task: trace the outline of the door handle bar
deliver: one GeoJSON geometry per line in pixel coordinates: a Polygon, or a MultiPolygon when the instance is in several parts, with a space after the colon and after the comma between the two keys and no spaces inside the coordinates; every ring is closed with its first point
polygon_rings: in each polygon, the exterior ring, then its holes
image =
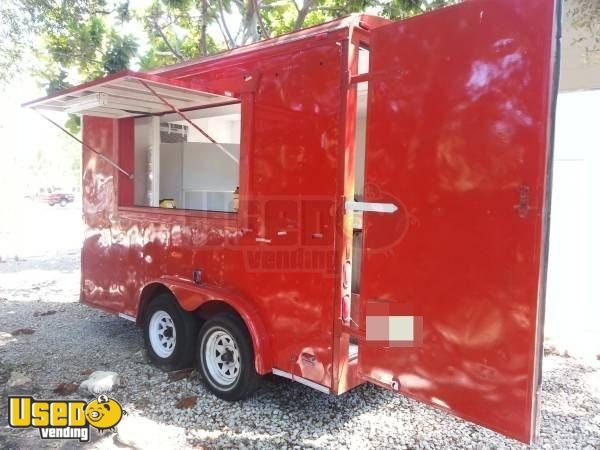
{"type": "Polygon", "coordinates": [[[392,213],[397,212],[398,208],[395,204],[391,203],[360,202],[356,201],[348,200],[345,203],[345,209],[348,211],[375,212],[380,213],[392,213]]]}

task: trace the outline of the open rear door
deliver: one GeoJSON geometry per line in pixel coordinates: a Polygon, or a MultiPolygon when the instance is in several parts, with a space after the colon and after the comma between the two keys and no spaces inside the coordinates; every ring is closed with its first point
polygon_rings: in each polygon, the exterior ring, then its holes
{"type": "Polygon", "coordinates": [[[360,296],[360,326],[366,333],[358,351],[361,377],[528,443],[534,439],[538,410],[547,244],[557,31],[555,2],[551,0],[476,0],[371,30],[364,202],[392,203],[398,207],[365,209],[363,225],[364,238],[360,296]]]}

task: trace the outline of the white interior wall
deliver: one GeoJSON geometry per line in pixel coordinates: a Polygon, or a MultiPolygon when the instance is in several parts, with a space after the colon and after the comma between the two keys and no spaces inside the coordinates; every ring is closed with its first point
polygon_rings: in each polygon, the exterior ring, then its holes
{"type": "MultiPolygon", "coordinates": [[[[183,168],[182,172],[183,208],[192,209],[218,211],[232,211],[233,192],[239,184],[239,165],[215,145],[210,143],[184,143],[183,148],[183,168]]],[[[227,150],[239,159],[240,148],[239,144],[222,144],[227,150]]]]}
{"type": "Polygon", "coordinates": [[[366,133],[367,90],[368,83],[359,83],[357,95],[357,115],[355,127],[355,198],[362,198],[364,191],[364,179],[365,157],[366,133]]]}
{"type": "MultiPolygon", "coordinates": [[[[165,143],[161,144],[160,193],[160,199],[174,199],[178,208],[188,209],[218,211],[232,211],[233,193],[239,183],[239,165],[214,144],[210,143],[203,143],[189,142],[187,143],[165,143]]],[[[222,144],[230,153],[239,158],[240,144],[222,144]]]]}
{"type": "Polygon", "coordinates": [[[159,196],[160,200],[167,199],[173,199],[176,203],[176,207],[182,207],[183,203],[183,197],[182,193],[183,187],[182,183],[183,175],[183,157],[184,143],[162,143],[160,154],[160,171],[159,196]]]}
{"type": "MultiPolygon", "coordinates": [[[[194,121],[198,126],[219,143],[223,143],[240,144],[240,134],[241,126],[240,117],[236,115],[230,116],[224,116],[195,119],[194,121]]],[[[193,127],[188,126],[188,142],[210,142],[206,137],[193,127]]],[[[184,122],[176,122],[178,123],[187,124],[184,122]]]]}
{"type": "Polygon", "coordinates": [[[151,129],[152,117],[145,117],[143,118],[135,119],[134,126],[134,170],[135,174],[134,181],[134,204],[139,205],[147,205],[148,173],[150,149],[152,143],[152,136],[151,129]]]}
{"type": "Polygon", "coordinates": [[[158,184],[152,181],[160,177],[160,167],[159,163],[160,155],[160,142],[159,117],[145,117],[135,119],[134,126],[134,205],[145,205],[158,206],[159,188],[158,184]]]}

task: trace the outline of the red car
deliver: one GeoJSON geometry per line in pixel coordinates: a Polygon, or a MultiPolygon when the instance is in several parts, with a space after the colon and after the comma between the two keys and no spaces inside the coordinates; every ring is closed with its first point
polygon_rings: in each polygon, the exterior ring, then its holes
{"type": "Polygon", "coordinates": [[[74,194],[65,192],[58,188],[54,187],[49,188],[40,188],[40,190],[31,197],[32,199],[42,203],[46,203],[51,206],[58,205],[62,207],[66,206],[74,201],[74,194]]]}

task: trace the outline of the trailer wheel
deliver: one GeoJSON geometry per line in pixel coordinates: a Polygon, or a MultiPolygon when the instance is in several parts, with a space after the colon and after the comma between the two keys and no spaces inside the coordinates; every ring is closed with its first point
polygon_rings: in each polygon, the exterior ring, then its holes
{"type": "Polygon", "coordinates": [[[225,313],[214,316],[206,321],[199,332],[197,348],[197,362],[204,383],[208,390],[218,397],[230,401],[240,400],[250,397],[258,387],[261,377],[255,370],[254,361],[254,353],[251,342],[250,336],[243,322],[234,315],[225,313]]]}
{"type": "Polygon", "coordinates": [[[192,367],[195,354],[194,350],[195,340],[198,329],[198,323],[194,317],[180,308],[174,298],[168,294],[161,294],[151,301],[146,312],[144,324],[144,336],[149,358],[156,364],[170,370],[175,370],[192,367]]]}

